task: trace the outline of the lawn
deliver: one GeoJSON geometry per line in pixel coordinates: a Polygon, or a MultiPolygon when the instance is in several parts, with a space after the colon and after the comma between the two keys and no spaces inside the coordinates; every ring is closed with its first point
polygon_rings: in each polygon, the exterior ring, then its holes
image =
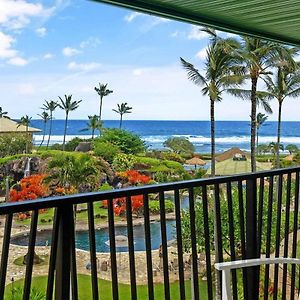
{"type": "MultiPolygon", "coordinates": [[[[88,299],[92,299],[91,286],[91,280],[90,276],[86,275],[78,275],[78,285],[79,299],[85,300],[88,299]]],[[[98,279],[99,295],[101,300],[112,300],[111,282],[106,280],[98,279]]],[[[41,276],[39,277],[34,277],[32,281],[32,288],[36,289],[40,291],[46,291],[47,276],[41,276]]],[[[130,285],[124,284],[119,284],[119,298],[123,300],[131,299],[130,289],[130,285]]],[[[175,282],[170,284],[170,291],[172,300],[179,299],[179,283],[175,282]]],[[[140,285],[137,287],[138,299],[148,299],[148,290],[147,285],[140,285]]],[[[164,299],[164,284],[155,284],[155,299],[164,299]]],[[[200,299],[207,299],[207,294],[206,283],[200,280],[200,299]]],[[[190,281],[185,281],[186,293],[186,298],[189,299],[191,298],[191,290],[190,281]]],[[[12,286],[10,283],[6,288],[5,295],[5,299],[12,299],[11,290],[12,292],[12,286]]],[[[14,282],[14,288],[23,287],[24,281],[23,279],[14,282]]],[[[15,295],[14,300],[20,299],[15,295]]]]}

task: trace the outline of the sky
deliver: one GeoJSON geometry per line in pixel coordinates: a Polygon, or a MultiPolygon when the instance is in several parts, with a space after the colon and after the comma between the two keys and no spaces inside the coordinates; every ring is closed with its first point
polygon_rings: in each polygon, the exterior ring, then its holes
{"type": "MultiPolygon", "coordinates": [[[[209,102],[207,97],[202,95],[200,89],[188,80],[185,72],[180,64],[179,58],[182,57],[192,63],[201,71],[204,67],[208,37],[198,27],[188,24],[139,13],[134,11],[85,0],[0,0],[0,106],[13,118],[19,118],[26,114],[36,119],[45,100],[58,100],[58,96],[73,94],[73,100],[83,100],[79,108],[70,114],[71,119],[87,119],[88,115],[98,114],[99,98],[93,87],[105,82],[114,92],[104,99],[102,119],[118,119],[118,115],[111,110],[119,103],[126,102],[133,108],[132,113],[125,117],[130,120],[209,120],[209,102]]],[[[222,102],[216,105],[216,120],[249,120],[251,104],[224,93],[222,102]]],[[[288,99],[288,105],[283,106],[283,120],[299,120],[299,99],[288,99]]],[[[64,111],[56,110],[55,119],[64,118],[64,111]]],[[[276,103],[273,102],[274,113],[268,119],[276,121],[276,103]]],[[[219,33],[225,37],[229,34],[219,33]]]]}

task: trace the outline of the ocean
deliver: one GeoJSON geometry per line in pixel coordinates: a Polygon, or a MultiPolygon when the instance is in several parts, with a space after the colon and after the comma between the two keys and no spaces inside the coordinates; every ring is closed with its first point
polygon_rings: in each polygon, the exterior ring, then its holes
{"type": "MultiPolygon", "coordinates": [[[[163,142],[172,136],[182,136],[187,138],[195,145],[197,153],[210,153],[210,121],[125,121],[123,123],[123,128],[141,136],[149,148],[154,149],[163,149],[163,142]]],[[[216,121],[216,152],[222,152],[232,147],[238,147],[244,150],[250,150],[250,122],[244,121],[216,121]]],[[[291,144],[295,144],[300,147],[300,122],[283,122],[281,140],[284,145],[291,144]]],[[[91,133],[87,131],[82,131],[86,126],[87,120],[69,120],[67,134],[67,141],[77,136],[84,138],[89,138],[91,133]]],[[[277,122],[268,121],[261,127],[259,135],[259,143],[268,143],[276,141],[277,122]]],[[[53,124],[51,144],[58,143],[62,143],[63,139],[64,120],[53,120],[53,124]]],[[[104,127],[109,128],[118,128],[120,122],[116,120],[108,120],[104,122],[104,127]]],[[[42,120],[32,120],[31,126],[42,129],[43,125],[42,120]]],[[[42,139],[42,133],[34,135],[34,143],[39,144],[42,139]]]]}

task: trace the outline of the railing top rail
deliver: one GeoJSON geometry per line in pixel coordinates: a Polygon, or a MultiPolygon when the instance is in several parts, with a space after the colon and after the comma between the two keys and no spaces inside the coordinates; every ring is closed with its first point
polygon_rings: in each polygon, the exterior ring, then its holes
{"type": "Polygon", "coordinates": [[[225,176],[210,178],[204,178],[193,180],[168,183],[127,188],[108,191],[86,193],[64,196],[43,198],[39,199],[20,202],[11,202],[0,205],[0,215],[8,214],[37,209],[45,208],[60,207],[65,205],[86,203],[95,201],[108,200],[116,198],[146,194],[156,193],[160,192],[191,188],[230,182],[235,182],[274,176],[287,174],[296,172],[300,172],[300,167],[291,167],[293,168],[288,168],[256,172],[229,176],[225,176]]]}

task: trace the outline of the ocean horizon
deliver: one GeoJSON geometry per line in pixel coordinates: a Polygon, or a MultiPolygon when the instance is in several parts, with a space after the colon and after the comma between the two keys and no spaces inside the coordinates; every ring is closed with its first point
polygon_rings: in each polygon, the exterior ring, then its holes
{"type": "MultiPolygon", "coordinates": [[[[173,136],[180,136],[188,138],[195,146],[198,153],[210,153],[210,121],[186,121],[152,120],[124,120],[122,128],[139,135],[150,149],[163,149],[163,142],[173,136]]],[[[222,152],[232,147],[238,147],[246,151],[250,150],[250,121],[216,121],[216,152],[222,152]]],[[[300,147],[300,122],[296,121],[282,121],[282,128],[281,141],[284,146],[288,144],[295,144],[300,147]]],[[[81,131],[87,127],[87,120],[69,120],[66,140],[68,141],[75,137],[87,138],[91,138],[91,131],[81,131]]],[[[276,141],[277,129],[277,121],[267,121],[261,128],[259,132],[259,143],[264,144],[276,141]]],[[[64,124],[64,120],[53,120],[52,136],[50,144],[62,143],[63,139],[64,124]]],[[[109,128],[119,128],[119,120],[104,120],[104,127],[109,128]]],[[[31,126],[43,130],[43,124],[42,120],[31,120],[31,126]]],[[[34,143],[37,145],[41,143],[43,132],[34,135],[34,143]]],[[[49,123],[46,130],[46,136],[49,130],[49,123]]]]}

